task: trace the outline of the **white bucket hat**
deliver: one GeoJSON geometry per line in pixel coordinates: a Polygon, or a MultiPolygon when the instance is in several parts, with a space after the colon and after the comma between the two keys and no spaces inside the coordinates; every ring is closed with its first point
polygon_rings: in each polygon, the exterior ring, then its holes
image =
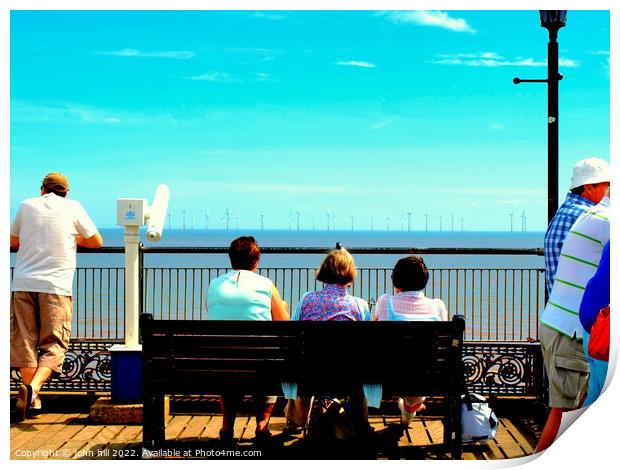
{"type": "Polygon", "coordinates": [[[586,184],[593,184],[605,182],[610,182],[610,169],[608,163],[601,159],[596,157],[591,157],[577,162],[573,167],[573,173],[570,186],[570,190],[586,184]]]}

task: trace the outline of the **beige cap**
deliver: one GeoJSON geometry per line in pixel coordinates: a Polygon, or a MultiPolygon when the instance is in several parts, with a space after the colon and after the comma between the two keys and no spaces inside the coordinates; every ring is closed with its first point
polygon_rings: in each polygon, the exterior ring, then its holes
{"type": "Polygon", "coordinates": [[[43,185],[50,190],[55,190],[61,192],[67,192],[69,189],[69,185],[67,177],[63,174],[58,172],[52,172],[45,176],[42,182],[43,185]]]}
{"type": "Polygon", "coordinates": [[[570,190],[586,184],[593,184],[605,182],[610,182],[610,171],[609,164],[600,158],[592,157],[580,161],[575,164],[573,168],[573,173],[570,186],[570,190]]]}

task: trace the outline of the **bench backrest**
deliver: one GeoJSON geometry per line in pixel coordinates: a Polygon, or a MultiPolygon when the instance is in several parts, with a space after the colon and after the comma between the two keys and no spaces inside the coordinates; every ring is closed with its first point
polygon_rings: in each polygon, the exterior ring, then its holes
{"type": "Polygon", "coordinates": [[[145,370],[145,386],[166,393],[194,393],[217,394],[234,385],[247,393],[255,391],[270,394],[281,394],[280,382],[298,382],[300,394],[344,393],[354,390],[364,383],[381,383],[387,393],[417,395],[453,395],[459,392],[463,379],[461,368],[461,355],[464,321],[459,315],[449,322],[284,322],[177,320],[155,320],[148,313],[140,316],[145,370]]]}

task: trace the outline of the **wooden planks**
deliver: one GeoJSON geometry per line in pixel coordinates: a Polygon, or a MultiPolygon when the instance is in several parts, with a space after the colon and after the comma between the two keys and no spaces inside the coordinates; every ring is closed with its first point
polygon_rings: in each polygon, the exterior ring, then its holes
{"type": "MultiPolygon", "coordinates": [[[[86,414],[72,413],[68,414],[50,413],[37,420],[29,420],[11,425],[11,459],[114,459],[141,458],[142,427],[138,425],[112,425],[90,424],[86,414]]],[[[531,453],[536,443],[534,437],[508,418],[500,418],[500,425],[495,439],[484,443],[465,444],[463,459],[468,460],[494,460],[521,457],[531,453]]],[[[443,443],[443,426],[439,417],[422,415],[415,418],[407,431],[402,433],[398,443],[400,457],[389,454],[387,458],[445,458],[444,454],[432,452],[433,445],[443,443]]],[[[218,414],[202,415],[173,415],[166,425],[166,438],[191,447],[193,441],[198,445],[218,439],[223,417],[218,414]]],[[[255,420],[253,416],[239,415],[236,420],[234,433],[241,449],[250,449],[254,447],[255,420]]],[[[369,421],[377,433],[398,429],[399,416],[370,415],[369,421]]],[[[275,438],[282,433],[285,422],[284,416],[273,416],[270,422],[270,428],[275,438]]],[[[285,446],[297,443],[303,437],[299,434],[286,439],[285,446]]]]}

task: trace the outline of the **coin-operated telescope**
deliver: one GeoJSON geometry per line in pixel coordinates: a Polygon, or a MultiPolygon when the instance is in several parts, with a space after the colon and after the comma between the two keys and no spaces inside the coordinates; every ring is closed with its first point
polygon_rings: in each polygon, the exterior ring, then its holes
{"type": "Polygon", "coordinates": [[[162,235],[170,194],[168,187],[161,183],[156,190],[152,205],[149,206],[146,199],[138,198],[117,198],[117,224],[124,227],[125,261],[125,329],[124,333],[125,345],[116,345],[111,348],[111,381],[112,403],[138,402],[141,400],[142,378],[141,346],[139,342],[140,286],[140,267],[139,263],[140,247],[140,226],[147,225],[146,237],[150,241],[159,241],[162,235]]]}

